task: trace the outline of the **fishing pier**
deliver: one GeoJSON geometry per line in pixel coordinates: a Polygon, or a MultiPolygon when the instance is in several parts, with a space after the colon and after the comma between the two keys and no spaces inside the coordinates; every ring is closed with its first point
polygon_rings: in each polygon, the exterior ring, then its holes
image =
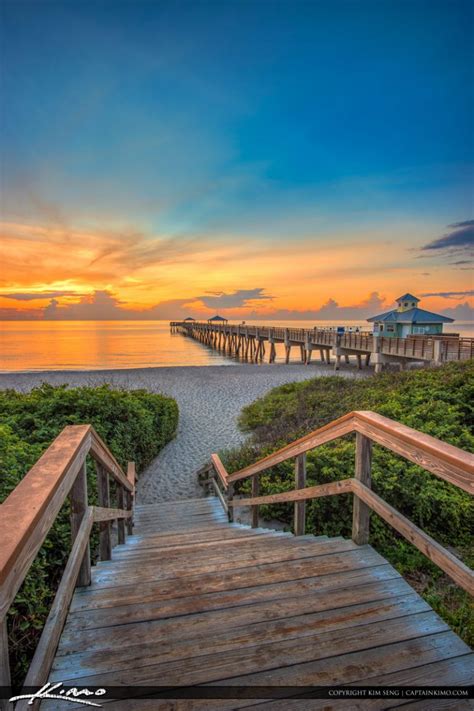
{"type": "Polygon", "coordinates": [[[298,348],[302,363],[307,365],[311,362],[314,352],[319,353],[320,362],[327,364],[334,363],[335,370],[339,370],[342,358],[348,364],[351,356],[356,359],[358,369],[373,364],[376,373],[381,371],[385,364],[396,362],[403,368],[410,362],[416,361],[436,365],[451,361],[467,360],[474,357],[474,339],[447,335],[435,336],[410,336],[406,338],[396,338],[377,335],[367,331],[358,332],[316,328],[312,329],[275,327],[262,325],[236,325],[219,322],[210,323],[186,320],[170,322],[171,333],[178,333],[197,340],[206,346],[217,350],[230,357],[240,358],[253,362],[263,362],[268,351],[268,363],[274,363],[276,359],[276,344],[284,344],[285,362],[289,364],[292,348],[298,348]]]}

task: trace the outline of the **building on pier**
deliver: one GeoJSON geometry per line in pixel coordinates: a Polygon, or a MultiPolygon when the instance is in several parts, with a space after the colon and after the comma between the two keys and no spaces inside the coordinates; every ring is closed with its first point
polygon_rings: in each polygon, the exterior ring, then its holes
{"type": "Polygon", "coordinates": [[[208,318],[208,323],[211,324],[221,323],[226,324],[228,323],[228,319],[225,318],[220,316],[221,315],[215,315],[215,316],[209,319],[208,318]]]}
{"type": "Polygon", "coordinates": [[[398,338],[403,338],[413,335],[434,335],[443,333],[443,323],[452,323],[454,319],[427,311],[418,307],[420,301],[417,297],[408,293],[396,299],[398,308],[366,319],[374,324],[373,332],[375,336],[382,336],[398,338]]]}

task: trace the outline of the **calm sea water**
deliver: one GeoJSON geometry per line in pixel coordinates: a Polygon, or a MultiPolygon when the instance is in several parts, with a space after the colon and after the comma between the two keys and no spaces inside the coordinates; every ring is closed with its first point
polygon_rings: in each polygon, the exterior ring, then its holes
{"type": "MultiPolygon", "coordinates": [[[[0,371],[84,370],[101,369],[115,369],[166,366],[182,366],[233,365],[236,361],[179,334],[170,334],[169,321],[98,321],[24,322],[0,322],[0,371]]],[[[265,324],[305,328],[335,325],[327,322],[304,321],[278,322],[264,321],[265,324]]],[[[452,330],[466,336],[474,336],[474,324],[460,324],[453,324],[452,330]]],[[[359,322],[347,322],[347,326],[366,328],[366,324],[359,322]]],[[[277,348],[277,360],[283,360],[282,348],[277,348]]],[[[298,353],[295,347],[291,358],[297,361],[298,353]]]]}

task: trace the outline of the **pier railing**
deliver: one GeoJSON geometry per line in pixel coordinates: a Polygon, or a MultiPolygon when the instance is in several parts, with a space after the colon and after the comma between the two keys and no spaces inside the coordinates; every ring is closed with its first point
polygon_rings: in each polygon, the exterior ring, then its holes
{"type": "Polygon", "coordinates": [[[171,331],[177,331],[201,341],[207,345],[224,351],[231,355],[247,355],[256,360],[262,360],[265,354],[265,341],[270,344],[269,362],[275,362],[275,343],[281,343],[285,345],[287,363],[292,346],[300,346],[302,362],[309,363],[311,359],[311,351],[320,349],[322,361],[330,362],[330,350],[336,357],[336,370],[342,357],[356,356],[360,368],[362,355],[366,358],[366,365],[372,359],[377,371],[381,369],[382,363],[394,360],[402,364],[411,360],[438,363],[467,360],[474,357],[474,338],[449,337],[449,334],[436,336],[425,335],[403,338],[376,335],[368,331],[348,331],[340,332],[333,328],[320,328],[316,327],[312,329],[276,327],[263,325],[230,324],[195,322],[170,322],[171,331]]]}
{"type": "Polygon", "coordinates": [[[305,534],[305,502],[312,498],[353,493],[353,511],[352,540],[359,545],[368,543],[370,511],[374,511],[464,589],[474,595],[474,573],[461,561],[375,493],[371,487],[372,443],[381,445],[470,494],[474,494],[474,455],[371,411],[354,411],[303,437],[237,472],[229,474],[217,454],[213,454],[207,473],[210,482],[232,520],[234,509],[241,507],[251,507],[252,526],[257,527],[259,518],[258,506],[265,504],[294,502],[294,529],[296,536],[305,534]],[[306,453],[324,444],[352,433],[356,436],[354,477],[306,488],[306,453]],[[274,466],[290,459],[295,459],[295,488],[291,491],[259,496],[259,475],[274,466]],[[248,478],[252,478],[252,492],[250,497],[234,498],[234,483],[248,478]]]}
{"type": "Polygon", "coordinates": [[[132,515],[135,479],[135,466],[131,461],[125,474],[111,452],[90,425],[72,425],[64,429],[1,505],[0,530],[0,687],[10,687],[10,679],[7,622],[7,613],[34,560],[66,499],[70,498],[72,548],[58,589],[25,681],[25,686],[41,686],[47,679],[75,587],[89,585],[91,578],[91,561],[89,540],[93,524],[99,523],[99,556],[101,560],[109,560],[111,556],[111,522],[117,520],[117,543],[123,543],[127,532],[132,534],[132,515]],[[89,454],[94,459],[97,479],[98,506],[89,505],[87,482],[86,458],[89,454]],[[116,508],[111,507],[110,479],[114,482],[116,508]]]}

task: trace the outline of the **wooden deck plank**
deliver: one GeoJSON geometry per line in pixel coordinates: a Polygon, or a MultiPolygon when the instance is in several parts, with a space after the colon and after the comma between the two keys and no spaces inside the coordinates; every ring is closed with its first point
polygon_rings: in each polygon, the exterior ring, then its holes
{"type": "Polygon", "coordinates": [[[136,548],[141,547],[143,548],[168,545],[179,545],[196,542],[194,543],[205,542],[215,540],[226,540],[230,539],[234,540],[240,537],[256,535],[271,534],[267,529],[251,529],[247,527],[236,527],[229,525],[228,527],[216,530],[213,528],[202,531],[196,531],[181,533],[173,533],[169,532],[144,535],[134,534],[128,538],[125,546],[117,546],[118,551],[125,549],[132,551],[136,548]]]}
{"type": "Polygon", "coordinates": [[[234,614],[240,614],[240,608],[244,606],[251,609],[259,605],[261,610],[267,610],[267,614],[277,617],[284,611],[287,616],[292,610],[299,609],[310,612],[336,608],[352,603],[355,597],[358,602],[372,601],[411,593],[413,589],[401,578],[390,578],[375,582],[368,582],[364,579],[353,581],[350,587],[337,586],[328,595],[328,590],[299,582],[253,588],[209,595],[205,595],[141,604],[124,605],[70,613],[67,624],[67,630],[93,629],[135,622],[164,619],[206,612],[239,608],[234,614]]]}
{"type": "MultiPolygon", "coordinates": [[[[118,569],[122,565],[140,564],[143,559],[156,561],[172,559],[177,560],[184,560],[188,558],[196,558],[198,551],[203,548],[209,548],[205,553],[206,560],[219,557],[225,559],[229,557],[230,550],[225,548],[230,545],[235,546],[232,555],[254,550],[270,550],[281,547],[281,538],[285,540],[285,548],[294,549],[314,546],[315,550],[319,550],[323,541],[319,541],[310,536],[298,536],[298,538],[286,534],[280,535],[270,533],[266,535],[241,537],[237,547],[232,539],[230,543],[220,542],[217,546],[215,541],[202,543],[190,543],[186,546],[171,546],[142,550],[124,551],[113,555],[112,560],[99,563],[98,567],[111,567],[117,565],[118,569]]],[[[356,544],[351,541],[344,541],[336,539],[329,539],[323,543],[331,544],[330,550],[337,550],[338,543],[340,550],[356,549],[356,544]]]]}
{"type": "MultiPolygon", "coordinates": [[[[187,684],[199,684],[226,679],[259,670],[278,669],[285,666],[347,653],[416,638],[448,630],[447,625],[431,611],[386,618],[367,624],[358,624],[349,628],[346,623],[339,627],[328,618],[323,631],[281,641],[252,645],[242,649],[239,645],[225,653],[215,652],[200,655],[187,656],[186,644],[178,653],[185,656],[155,664],[143,664],[143,660],[138,662],[142,665],[136,668],[131,658],[126,673],[127,682],[121,673],[114,672],[94,674],[87,669],[82,677],[76,668],[71,669],[71,679],[63,669],[60,673],[53,671],[51,680],[73,681],[82,685],[108,685],[120,683],[153,685],[158,678],[163,685],[181,685],[185,677],[187,684]]],[[[206,636],[202,643],[214,649],[213,640],[206,636]]],[[[140,648],[136,645],[138,653],[140,648]]]]}
{"type": "MultiPolygon", "coordinates": [[[[363,655],[359,652],[291,666],[230,679],[217,683],[229,686],[299,686],[352,685],[359,681],[363,681],[369,685],[376,685],[373,680],[383,674],[399,672],[418,666],[424,666],[448,659],[455,660],[465,653],[465,644],[450,631],[363,651],[363,655]]],[[[255,708],[255,711],[284,711],[288,708],[302,708],[308,703],[308,708],[319,709],[327,708],[329,700],[315,700],[305,699],[303,694],[300,699],[295,700],[285,699],[281,701],[275,700],[270,702],[245,699],[214,700],[186,700],[186,711],[228,711],[239,708],[255,708]]],[[[114,711],[123,711],[127,708],[158,711],[165,711],[167,705],[171,701],[149,700],[115,702],[114,711]]],[[[390,708],[400,702],[390,699],[383,701],[377,701],[377,708],[390,708]]],[[[351,709],[351,701],[344,700],[341,705],[333,708],[351,709]]],[[[408,711],[417,709],[415,704],[409,703],[402,707],[408,711]]]]}
{"type": "MultiPolygon", "coordinates": [[[[219,560],[209,562],[195,559],[186,568],[177,564],[144,566],[140,569],[139,576],[141,584],[158,580],[175,579],[178,575],[182,582],[187,578],[208,573],[217,574],[234,569],[244,570],[248,568],[261,569],[260,573],[265,573],[268,566],[272,564],[298,561],[311,560],[313,564],[313,575],[344,569],[346,558],[356,558],[355,565],[364,560],[364,554],[371,559],[370,550],[348,550],[332,554],[328,552],[320,554],[311,547],[306,550],[288,550],[284,547],[261,556],[256,554],[240,558],[233,558],[223,561],[219,560]]],[[[114,587],[119,584],[137,584],[137,572],[129,571],[109,572],[102,569],[93,571],[92,580],[95,589],[114,587]]]]}
{"type": "Polygon", "coordinates": [[[311,613],[300,611],[299,615],[271,617],[264,609],[250,610],[239,609],[237,618],[234,610],[221,613],[207,613],[168,620],[76,632],[65,630],[57,655],[54,668],[56,673],[68,675],[72,672],[80,676],[86,673],[130,669],[171,660],[219,653],[226,654],[236,648],[242,650],[264,644],[276,645],[290,639],[303,639],[326,631],[363,625],[430,611],[429,606],[414,593],[408,595],[311,613]],[[127,648],[120,647],[119,641],[126,634],[127,648]],[[85,654],[77,655],[80,650],[88,650],[85,654]],[[99,650],[107,650],[107,654],[101,654],[99,650]]]}
{"type": "Polygon", "coordinates": [[[382,581],[402,577],[392,567],[386,564],[363,567],[314,577],[312,569],[305,577],[298,577],[293,579],[291,571],[282,571],[280,578],[270,577],[267,570],[265,578],[255,576],[249,581],[243,580],[238,570],[237,576],[228,572],[218,580],[205,577],[195,581],[191,586],[187,583],[184,587],[177,582],[167,581],[165,586],[158,583],[145,584],[139,591],[133,586],[120,586],[103,590],[96,595],[89,588],[77,589],[70,608],[70,614],[108,608],[140,604],[145,605],[153,604],[188,605],[194,600],[201,600],[203,605],[212,605],[215,598],[220,600],[224,597],[231,600],[243,593],[251,599],[270,599],[278,595],[290,594],[294,590],[318,592],[324,590],[329,592],[342,587],[382,581]]]}
{"type": "Polygon", "coordinates": [[[121,561],[131,559],[137,560],[140,556],[160,555],[165,552],[187,550],[196,552],[205,548],[215,548],[216,546],[220,549],[236,545],[236,541],[242,542],[253,541],[257,539],[264,540],[270,542],[278,538],[289,536],[291,534],[275,534],[260,532],[261,533],[244,535],[237,537],[228,538],[223,540],[218,538],[211,541],[207,540],[200,542],[195,542],[183,543],[175,545],[169,540],[168,545],[157,545],[144,547],[136,545],[134,549],[126,548],[118,551],[114,549],[112,560],[121,561]]]}
{"type": "MultiPolygon", "coordinates": [[[[415,664],[409,668],[392,673],[370,678],[370,684],[376,686],[458,686],[467,686],[472,683],[474,672],[474,655],[470,653],[462,656],[449,657],[442,660],[426,664],[415,664]]],[[[441,709],[446,708],[457,709],[461,699],[442,700],[435,706],[437,699],[431,699],[414,702],[403,700],[385,699],[387,700],[374,700],[369,708],[374,709],[391,709],[400,708],[406,711],[429,711],[433,708],[441,709]]],[[[294,708],[305,708],[314,711],[327,708],[327,700],[317,700],[305,699],[303,695],[301,699],[291,702],[294,708]]],[[[258,711],[285,711],[288,707],[289,699],[284,701],[250,705],[243,708],[253,708],[258,711]]],[[[348,708],[355,711],[365,711],[367,700],[340,702],[347,705],[334,708],[348,708]]],[[[367,679],[352,681],[353,686],[366,686],[367,679]]],[[[451,637],[457,637],[452,632],[451,637]]],[[[467,708],[472,708],[471,702],[467,708]]]]}
{"type": "Polygon", "coordinates": [[[375,551],[368,551],[363,557],[352,554],[345,555],[343,559],[335,561],[333,556],[328,561],[327,557],[321,558],[316,570],[313,559],[295,560],[290,569],[286,563],[276,563],[265,565],[265,570],[244,568],[202,575],[192,575],[180,580],[173,579],[153,581],[140,584],[140,589],[134,584],[118,584],[113,587],[97,589],[83,588],[76,591],[70,609],[82,610],[140,600],[145,604],[150,601],[186,597],[193,595],[211,593],[290,581],[303,580],[309,578],[320,580],[322,586],[327,578],[336,579],[342,574],[356,578],[371,570],[376,574],[381,568],[390,567],[375,551]]]}
{"type": "Polygon", "coordinates": [[[173,549],[169,551],[149,552],[143,556],[137,553],[136,557],[124,560],[117,559],[101,562],[95,567],[95,575],[100,577],[117,575],[126,575],[135,576],[137,569],[144,573],[157,567],[164,569],[173,568],[180,572],[185,568],[197,567],[204,572],[202,562],[203,558],[207,567],[218,563],[221,567],[233,562],[240,560],[249,560],[257,564],[268,561],[279,560],[288,554],[288,559],[304,557],[310,557],[359,550],[355,543],[349,540],[332,540],[317,542],[296,538],[285,540],[283,546],[280,538],[276,537],[268,540],[242,540],[229,556],[229,550],[221,550],[219,546],[215,546],[206,551],[204,556],[197,555],[193,548],[183,549],[173,549]]]}
{"type": "MultiPolygon", "coordinates": [[[[169,640],[175,637],[188,640],[200,634],[201,630],[226,630],[266,622],[280,621],[282,630],[287,620],[291,618],[296,626],[298,616],[308,616],[308,624],[312,613],[319,615],[322,621],[332,615],[337,622],[340,617],[351,618],[351,624],[359,623],[366,611],[373,609],[381,610],[389,605],[395,605],[405,613],[407,607],[413,610],[415,592],[403,585],[403,581],[399,581],[398,589],[394,589],[393,596],[384,585],[377,594],[372,586],[368,586],[365,596],[361,593],[351,595],[351,590],[332,595],[334,603],[325,596],[303,596],[294,600],[290,598],[234,607],[187,614],[178,616],[169,616],[139,621],[129,619],[118,625],[107,625],[98,616],[99,626],[78,627],[72,624],[65,627],[59,654],[66,647],[71,648],[74,644],[81,645],[90,650],[101,648],[112,637],[127,634],[128,644],[161,641],[161,639],[169,640]]],[[[417,611],[430,609],[423,603],[416,603],[417,611]]],[[[259,628],[252,628],[257,633],[259,628]]]]}

